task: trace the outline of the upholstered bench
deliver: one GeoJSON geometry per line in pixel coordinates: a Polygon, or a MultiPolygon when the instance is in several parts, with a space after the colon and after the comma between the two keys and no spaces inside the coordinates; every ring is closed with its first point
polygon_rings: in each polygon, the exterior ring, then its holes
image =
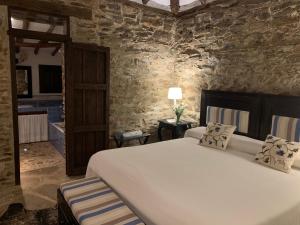
{"type": "Polygon", "coordinates": [[[59,224],[91,225],[145,225],[135,214],[120,198],[113,189],[108,186],[104,181],[97,177],[92,177],[66,183],[62,184],[58,192],[58,204],[59,224]]]}

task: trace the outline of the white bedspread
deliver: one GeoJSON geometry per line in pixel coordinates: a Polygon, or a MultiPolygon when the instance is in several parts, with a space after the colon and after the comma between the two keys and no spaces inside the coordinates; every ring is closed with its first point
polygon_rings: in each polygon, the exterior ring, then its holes
{"type": "Polygon", "coordinates": [[[235,151],[224,152],[200,146],[195,138],[185,138],[176,140],[141,146],[104,151],[96,154],[92,157],[88,165],[87,176],[98,175],[108,182],[122,197],[126,199],[148,225],[300,225],[300,171],[294,170],[290,175],[255,163],[253,155],[235,151]]]}

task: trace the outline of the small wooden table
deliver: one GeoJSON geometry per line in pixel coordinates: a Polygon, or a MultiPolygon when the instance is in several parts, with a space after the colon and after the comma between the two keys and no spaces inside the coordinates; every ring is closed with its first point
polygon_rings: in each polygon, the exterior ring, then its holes
{"type": "Polygon", "coordinates": [[[162,135],[162,129],[164,128],[173,130],[172,131],[172,139],[176,139],[180,137],[185,131],[192,128],[192,122],[182,120],[178,123],[174,122],[168,122],[167,118],[162,120],[159,120],[158,135],[160,141],[162,141],[163,140],[162,135]]]}

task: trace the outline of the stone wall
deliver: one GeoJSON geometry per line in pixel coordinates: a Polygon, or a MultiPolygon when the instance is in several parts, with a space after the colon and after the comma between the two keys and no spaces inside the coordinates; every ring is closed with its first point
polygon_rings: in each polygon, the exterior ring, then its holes
{"type": "Polygon", "coordinates": [[[6,208],[8,203],[23,201],[19,199],[20,195],[20,190],[18,187],[14,187],[15,183],[15,173],[13,145],[13,137],[12,114],[11,82],[10,77],[10,58],[9,43],[9,39],[6,33],[8,29],[7,12],[7,7],[0,6],[0,129],[1,127],[0,136],[0,216],[6,208]]]}
{"type": "Polygon", "coordinates": [[[180,78],[179,82],[183,89],[185,96],[184,100],[188,106],[188,115],[193,118],[199,118],[200,95],[201,89],[206,89],[251,92],[258,92],[276,94],[300,95],[300,29],[299,25],[300,19],[300,0],[288,0],[284,1],[272,0],[262,0],[258,1],[248,0],[240,0],[238,1],[228,1],[228,5],[214,5],[191,15],[182,17],[178,21],[176,37],[176,48],[178,52],[176,71],[180,78]]]}
{"type": "Polygon", "coordinates": [[[14,185],[14,155],[12,151],[13,147],[13,143],[12,112],[11,83],[10,76],[10,60],[9,43],[9,39],[6,33],[8,29],[7,16],[7,7],[0,6],[0,65],[0,128],[1,126],[0,139],[0,191],[4,188],[8,186],[14,185]]]}
{"type": "Polygon", "coordinates": [[[168,86],[175,85],[177,81],[174,68],[176,57],[175,52],[170,47],[174,43],[175,19],[169,16],[159,14],[150,10],[143,10],[139,8],[134,8],[115,1],[104,0],[100,2],[98,15],[99,17],[99,44],[111,48],[111,93],[110,120],[111,132],[122,129],[124,130],[141,129],[152,132],[156,129],[158,119],[172,115],[170,100],[167,99],[168,86]]]}

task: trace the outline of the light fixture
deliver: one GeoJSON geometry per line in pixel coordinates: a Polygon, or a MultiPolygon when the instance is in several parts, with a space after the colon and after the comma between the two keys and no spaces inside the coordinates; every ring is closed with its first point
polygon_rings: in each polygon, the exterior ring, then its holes
{"type": "Polygon", "coordinates": [[[182,99],[182,89],[178,87],[171,87],[170,89],[169,87],[168,98],[168,99],[173,100],[174,100],[174,106],[176,105],[176,101],[182,99]]]}

